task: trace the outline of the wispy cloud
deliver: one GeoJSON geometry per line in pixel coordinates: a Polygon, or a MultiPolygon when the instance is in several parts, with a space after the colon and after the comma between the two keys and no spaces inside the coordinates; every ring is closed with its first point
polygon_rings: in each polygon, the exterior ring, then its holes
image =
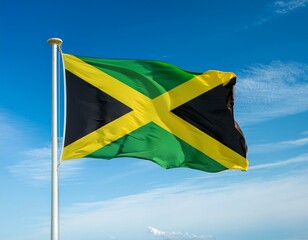
{"type": "Polygon", "coordinates": [[[210,236],[193,234],[186,232],[167,231],[162,231],[150,226],[151,227],[148,227],[149,232],[153,234],[154,236],[159,237],[165,239],[176,239],[180,240],[193,239],[209,239],[213,240],[214,239],[213,236],[210,236]]]}
{"type": "Polygon", "coordinates": [[[274,4],[275,13],[280,14],[285,14],[295,10],[301,8],[305,7],[308,2],[308,0],[291,0],[289,1],[276,1],[274,4]]]}
{"type": "Polygon", "coordinates": [[[286,63],[279,61],[275,61],[268,65],[260,64],[252,66],[244,70],[238,75],[239,83],[237,86],[236,95],[236,104],[239,105],[237,114],[237,119],[243,124],[250,124],[287,115],[308,111],[308,65],[306,64],[295,62],[286,63]]]}
{"type": "Polygon", "coordinates": [[[283,16],[298,9],[303,8],[307,6],[308,0],[283,0],[281,1],[269,1],[269,3],[264,7],[263,11],[264,12],[260,14],[260,16],[253,20],[249,23],[245,25],[244,29],[248,29],[248,28],[257,26],[265,24],[273,20],[283,16]]]}
{"type": "Polygon", "coordinates": [[[283,167],[289,165],[294,165],[299,163],[308,162],[308,154],[303,154],[286,160],[274,162],[263,164],[261,164],[253,166],[250,167],[250,170],[255,170],[266,169],[279,167],[283,167]]]}
{"type": "Polygon", "coordinates": [[[10,140],[11,137],[16,135],[18,133],[17,129],[14,128],[12,124],[8,118],[7,114],[2,111],[0,111],[0,142],[2,142],[10,140]]]}
{"type": "MultiPolygon", "coordinates": [[[[51,151],[50,146],[47,146],[35,148],[30,148],[34,141],[29,133],[33,133],[34,126],[26,120],[18,116],[12,114],[0,108],[0,141],[2,154],[7,158],[10,156],[11,160],[1,162],[7,167],[3,168],[6,169],[15,177],[24,181],[37,182],[35,183],[49,182],[51,174],[51,151]],[[10,166],[6,165],[12,162],[10,166]]],[[[83,160],[77,161],[68,161],[60,165],[60,178],[66,180],[64,181],[72,180],[77,177],[83,167],[83,160]]]]}
{"type": "Polygon", "coordinates": [[[26,120],[7,111],[0,108],[0,137],[1,151],[2,155],[4,155],[11,156],[17,148],[19,149],[26,145],[28,145],[26,144],[32,140],[27,136],[27,130],[24,129],[31,129],[31,131],[33,127],[26,120]],[[23,128],[23,131],[19,130],[23,128]],[[10,153],[8,154],[3,154],[5,153],[10,153]],[[27,139],[27,141],[23,140],[27,139]]]}
{"type": "Polygon", "coordinates": [[[24,159],[9,167],[8,168],[11,173],[16,177],[22,179],[28,179],[38,181],[48,181],[50,178],[50,170],[49,170],[51,165],[50,154],[49,148],[45,147],[38,149],[33,149],[22,153],[24,159]]]}
{"type": "MultiPolygon", "coordinates": [[[[138,161],[136,162],[132,162],[131,164],[126,171],[120,171],[119,173],[117,172],[109,176],[104,178],[104,182],[112,182],[119,179],[126,178],[131,176],[135,176],[139,174],[143,174],[146,172],[153,170],[157,166],[153,164],[150,164],[146,161],[138,161]]],[[[128,159],[129,158],[125,158],[126,162],[128,159]]],[[[115,161],[117,161],[116,159],[115,161]]]]}
{"type": "Polygon", "coordinates": [[[212,238],[208,235],[198,235],[190,232],[204,231],[205,225],[207,231],[215,236],[218,234],[221,239],[228,239],[231,235],[233,239],[250,239],[251,234],[257,233],[259,238],[265,239],[271,227],[282,229],[297,234],[301,233],[308,234],[305,223],[308,219],[308,211],[306,207],[308,199],[308,178],[307,169],[274,177],[268,176],[264,178],[253,177],[249,174],[235,181],[225,181],[223,185],[218,183],[219,178],[199,179],[187,184],[187,182],[178,184],[163,188],[158,188],[137,194],[101,201],[80,203],[68,208],[62,209],[61,220],[61,233],[63,238],[79,240],[83,240],[85,235],[90,239],[96,239],[100,235],[102,240],[106,236],[113,236],[118,239],[125,239],[125,235],[137,240],[146,239],[145,226],[161,226],[165,229],[181,229],[177,231],[163,231],[153,227],[149,230],[154,236],[169,239],[208,239],[212,238]],[[184,229],[189,232],[181,231],[184,229]]]}
{"type": "MultiPolygon", "coordinates": [[[[16,177],[23,180],[34,182],[49,182],[51,177],[51,151],[50,147],[42,147],[28,150],[21,153],[21,160],[14,164],[8,167],[9,171],[16,177]]],[[[64,163],[66,164],[61,164],[59,171],[61,179],[70,180],[79,173],[82,168],[83,161],[68,161],[64,163]]]]}
{"type": "Polygon", "coordinates": [[[300,147],[308,145],[308,138],[300,138],[302,139],[297,139],[293,140],[285,141],[271,143],[259,144],[250,145],[250,154],[260,153],[271,152],[275,152],[284,150],[288,150],[293,148],[300,147]]]}
{"type": "Polygon", "coordinates": [[[302,135],[308,135],[308,131],[305,131],[300,134],[302,135]]]}

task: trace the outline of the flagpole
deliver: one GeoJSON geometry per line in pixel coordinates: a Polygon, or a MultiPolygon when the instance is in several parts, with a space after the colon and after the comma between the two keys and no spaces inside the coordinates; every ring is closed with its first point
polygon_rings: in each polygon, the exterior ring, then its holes
{"type": "Polygon", "coordinates": [[[58,193],[58,151],[57,146],[58,142],[57,129],[58,131],[57,120],[57,51],[63,40],[56,38],[48,39],[48,44],[52,45],[52,156],[51,179],[51,240],[59,240],[59,217],[58,212],[59,214],[58,193]]]}

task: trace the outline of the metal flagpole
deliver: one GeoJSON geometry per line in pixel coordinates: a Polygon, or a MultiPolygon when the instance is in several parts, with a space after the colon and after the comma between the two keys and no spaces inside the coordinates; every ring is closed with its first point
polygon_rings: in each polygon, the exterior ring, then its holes
{"type": "Polygon", "coordinates": [[[58,142],[57,129],[57,51],[63,40],[56,38],[48,39],[48,44],[52,45],[52,157],[51,190],[51,240],[59,240],[59,219],[58,212],[59,214],[58,201],[58,151],[57,146],[58,142]]]}

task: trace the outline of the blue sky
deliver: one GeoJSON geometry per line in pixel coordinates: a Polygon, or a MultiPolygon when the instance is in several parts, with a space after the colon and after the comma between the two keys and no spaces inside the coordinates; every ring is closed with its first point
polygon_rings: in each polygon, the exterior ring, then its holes
{"type": "Polygon", "coordinates": [[[234,72],[238,78],[235,90],[235,116],[244,131],[249,149],[248,157],[250,164],[249,172],[229,171],[213,174],[190,169],[174,169],[166,170],[150,162],[133,159],[117,159],[109,161],[86,159],[62,162],[60,172],[60,239],[89,240],[200,239],[231,240],[246,239],[299,240],[308,239],[308,42],[308,0],[241,1],[171,0],[57,1],[2,1],[0,9],[0,64],[1,68],[0,121],[0,239],[15,240],[41,240],[50,239],[50,151],[51,125],[51,49],[47,42],[47,38],[56,37],[63,39],[63,52],[79,55],[116,58],[153,59],[166,61],[187,70],[198,72],[214,69],[234,72]]]}

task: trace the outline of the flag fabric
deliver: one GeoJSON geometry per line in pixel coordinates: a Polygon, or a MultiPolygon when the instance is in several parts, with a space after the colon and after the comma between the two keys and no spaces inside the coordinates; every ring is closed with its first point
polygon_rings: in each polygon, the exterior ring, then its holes
{"type": "Polygon", "coordinates": [[[236,81],[236,76],[232,73],[211,70],[203,73],[196,73],[185,71],[173,65],[161,61],[139,60],[109,59],[75,56],[67,54],[63,54],[66,78],[66,121],[64,143],[61,160],[90,157],[95,158],[110,159],[120,157],[132,157],[150,160],[165,168],[187,167],[209,172],[216,172],[228,169],[247,170],[248,164],[246,157],[247,148],[242,131],[234,119],[233,112],[233,87],[236,81]]]}

